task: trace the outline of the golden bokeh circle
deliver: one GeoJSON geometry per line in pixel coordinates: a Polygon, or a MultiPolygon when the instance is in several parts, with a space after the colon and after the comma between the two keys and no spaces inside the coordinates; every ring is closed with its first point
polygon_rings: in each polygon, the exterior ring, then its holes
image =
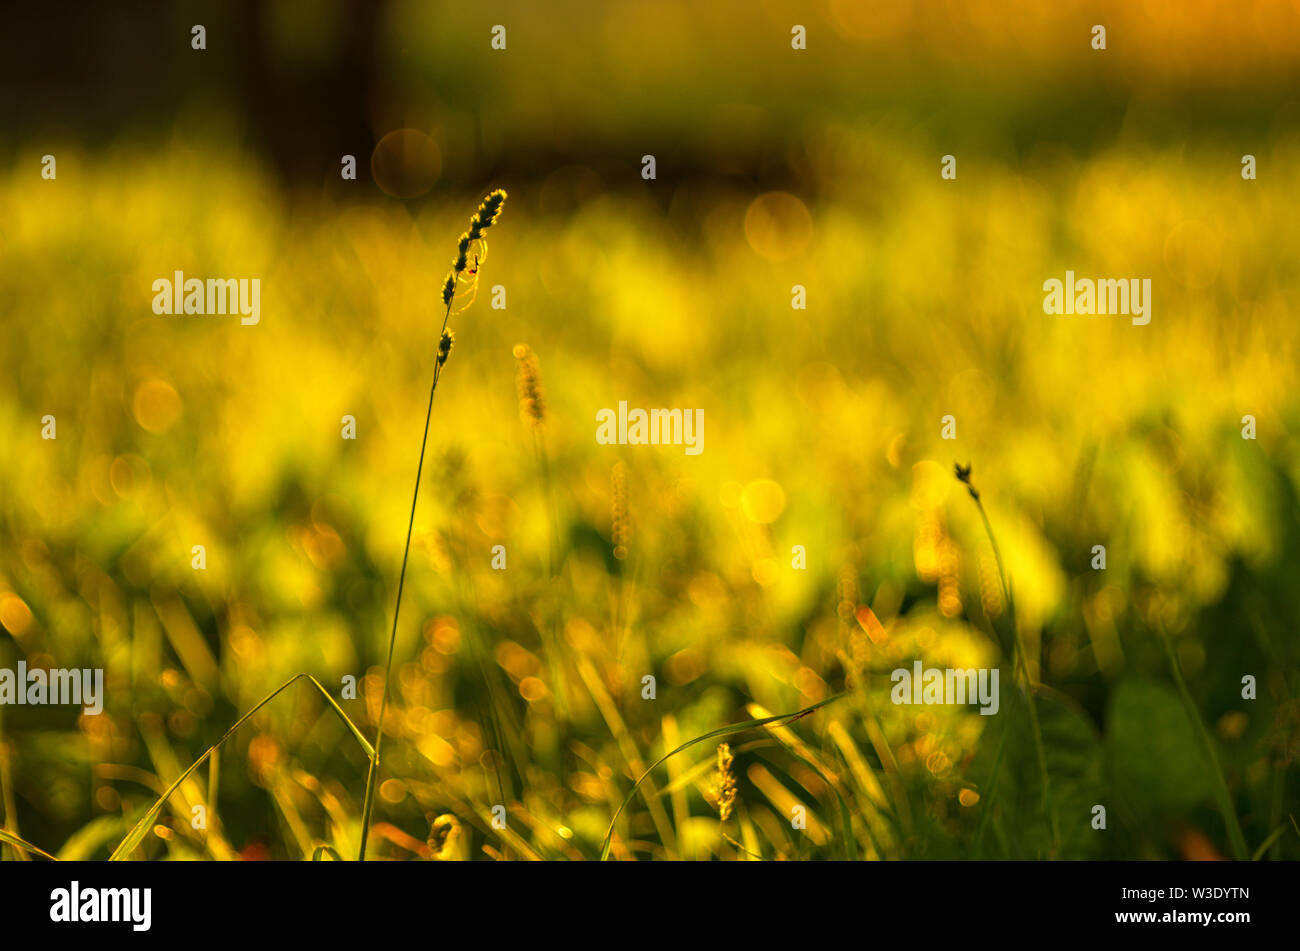
{"type": "Polygon", "coordinates": [[[770,479],[757,479],[747,484],[741,492],[741,510],[749,520],[759,524],[769,524],[776,521],[785,509],[786,501],[785,492],[778,483],[770,479]]]}
{"type": "Polygon", "coordinates": [[[140,426],[150,432],[157,433],[165,431],[175,424],[181,415],[182,405],[180,396],[171,384],[161,379],[151,379],[141,384],[135,391],[133,402],[133,411],[136,419],[140,426]]]}
{"type": "Polygon", "coordinates": [[[377,186],[386,193],[396,198],[409,199],[423,194],[433,187],[440,176],[442,168],[442,158],[439,146],[429,135],[418,130],[404,128],[391,131],[382,137],[373,150],[371,158],[371,175],[377,186]]]}

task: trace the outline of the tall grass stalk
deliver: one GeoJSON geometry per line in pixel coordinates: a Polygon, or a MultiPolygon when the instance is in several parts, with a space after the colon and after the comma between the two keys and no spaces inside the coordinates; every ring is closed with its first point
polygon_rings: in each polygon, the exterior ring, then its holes
{"type": "MultiPolygon", "coordinates": [[[[1032,734],[1042,786],[1042,801],[1051,836],[1052,858],[1059,854],[1060,842],[1058,824],[1052,797],[1044,744],[1034,696],[1034,685],[1029,674],[1025,648],[1015,617],[1011,592],[999,546],[979,493],[971,481],[971,466],[954,465],[956,478],[965,485],[978,510],[995,557],[1007,615],[1013,639],[1013,666],[1017,667],[1023,678],[1032,734]]],[[[993,788],[1001,765],[1008,723],[1004,730],[995,759],[994,769],[990,781],[989,794],[977,833],[976,848],[981,840],[985,820],[991,810],[993,788]]]]}
{"type": "MultiPolygon", "coordinates": [[[[512,351],[517,363],[517,383],[521,418],[531,433],[539,473],[548,529],[548,554],[546,606],[547,617],[539,632],[546,646],[548,667],[550,671],[558,715],[567,720],[569,716],[568,677],[562,636],[561,547],[558,515],[550,463],[543,432],[546,414],[539,361],[529,345],[520,343],[512,351]]],[[[562,761],[559,774],[563,785],[566,773],[562,761]]]]}
{"type": "MultiPolygon", "coordinates": [[[[443,369],[451,351],[452,337],[448,327],[458,284],[466,284],[476,293],[479,269],[486,256],[486,244],[482,234],[494,224],[506,197],[506,192],[498,188],[487,196],[471,220],[470,230],[461,235],[452,268],[443,285],[444,319],[439,336],[439,347],[427,404],[426,415],[400,574],[393,621],[384,672],[384,684],[373,754],[369,766],[364,800],[358,860],[364,862],[369,835],[391,680],[391,673],[406,572],[434,400],[443,369]],[[469,250],[476,241],[479,249],[475,256],[473,269],[469,268],[469,250]]],[[[462,310],[474,301],[472,297],[462,310]]]]}

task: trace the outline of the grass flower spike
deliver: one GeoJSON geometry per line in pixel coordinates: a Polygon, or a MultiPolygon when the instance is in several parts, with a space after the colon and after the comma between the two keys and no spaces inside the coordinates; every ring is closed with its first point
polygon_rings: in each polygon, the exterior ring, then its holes
{"type": "Polygon", "coordinates": [[[466,284],[470,292],[469,300],[457,312],[465,310],[474,300],[480,268],[487,255],[487,245],[482,236],[498,219],[506,197],[505,190],[496,189],[485,198],[472,218],[469,230],[458,239],[456,256],[453,260],[453,268],[443,283],[441,298],[444,306],[444,319],[440,332],[414,489],[385,669],[384,684],[373,754],[370,759],[363,810],[359,854],[359,859],[364,862],[371,821],[391,678],[398,624],[414,521],[435,394],[444,367],[453,347],[454,335],[448,326],[459,284],[466,284]],[[468,259],[472,252],[474,260],[473,270],[469,269],[468,259]]]}
{"type": "Polygon", "coordinates": [[[731,816],[734,810],[737,787],[732,767],[734,758],[728,743],[723,742],[717,748],[717,769],[718,775],[717,800],[720,822],[725,823],[731,816]]]}
{"type": "Polygon", "coordinates": [[[545,420],[545,405],[540,376],[540,367],[536,356],[527,344],[518,344],[513,349],[513,353],[518,363],[518,394],[521,418],[532,427],[540,426],[545,420]]]}

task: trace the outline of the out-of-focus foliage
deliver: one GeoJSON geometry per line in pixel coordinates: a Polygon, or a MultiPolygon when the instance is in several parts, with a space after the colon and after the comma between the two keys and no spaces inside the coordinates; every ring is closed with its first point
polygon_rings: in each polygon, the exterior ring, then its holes
{"type": "MultiPolygon", "coordinates": [[[[58,707],[0,707],[0,824],[63,856],[105,857],[152,800],[244,712],[294,674],[309,672],[341,698],[347,676],[360,682],[342,709],[373,735],[416,459],[441,320],[438,291],[466,216],[491,185],[510,189],[475,306],[455,320],[456,346],[439,387],[402,613],[372,854],[398,858],[595,858],[614,811],[645,768],[674,746],[725,724],[799,709],[848,688],[850,696],[788,726],[730,737],[736,793],[733,817],[719,824],[715,746],[705,743],[667,761],[618,820],[614,857],[843,857],[842,797],[859,854],[872,858],[1201,857],[1232,854],[1213,776],[1160,640],[1167,633],[1252,850],[1298,811],[1300,562],[1296,298],[1296,127],[1285,112],[1248,116],[1229,139],[1149,100],[1133,108],[1083,149],[1045,120],[1066,83],[1099,82],[1080,13],[1068,75],[1029,40],[1064,49],[1058,19],[1027,23],[974,11],[980,42],[896,12],[877,21],[838,1],[821,12],[837,56],[884,37],[906,40],[966,79],[952,94],[981,104],[965,118],[972,154],[926,126],[945,87],[873,88],[860,109],[841,79],[829,104],[818,92],[831,68],[809,48],[807,75],[783,59],[783,92],[743,88],[757,36],[792,57],[784,7],[724,26],[667,6],[656,42],[632,43],[642,15],[606,13],[589,45],[626,67],[627,87],[585,84],[581,51],[539,80],[527,29],[511,26],[508,67],[481,74],[485,95],[390,123],[421,128],[448,174],[552,111],[628,132],[624,170],[567,162],[401,203],[363,181],[314,193],[280,192],[263,163],[184,119],[166,142],[24,143],[0,180],[0,666],[104,667],[109,692],[102,717],[58,707]],[[1152,323],[1044,316],[1042,282],[1070,268],[1081,276],[1152,279],[1152,323]],[[189,277],[260,277],[262,321],[153,315],[151,283],[180,269],[189,277]],[[891,704],[891,670],[925,666],[1001,668],[1001,712],[891,704]],[[627,405],[704,409],[704,451],[597,445],[596,412],[627,405]],[[1008,615],[992,547],[952,463],[970,461],[1006,564],[1042,727],[1053,815],[1045,815],[1034,738],[1000,624],[1008,615]],[[523,341],[537,354],[546,418],[536,431],[520,420],[512,348],[523,341]],[[799,178],[784,186],[698,171],[767,151],[799,178]],[[640,181],[640,155],[670,140],[693,171],[640,181]],[[652,93],[633,79],[675,61],[681,85],[652,93]],[[939,179],[939,156],[958,154],[958,180],[939,179]],[[1066,79],[1036,87],[1016,80],[1038,69],[1066,79]],[[1258,156],[1260,180],[1240,180],[1244,152],[1258,156]],[[44,152],[58,154],[58,180],[38,177],[44,152]],[[790,808],[808,807],[808,829],[791,830],[790,808]],[[1027,62],[979,71],[1028,46],[1027,62]],[[791,309],[792,285],[807,287],[808,310],[791,309]],[[207,570],[191,569],[191,546],[206,546],[207,570]],[[939,438],[944,415],[957,417],[957,440],[939,438]],[[1107,806],[1108,831],[1091,828],[1095,804],[1107,806]],[[43,415],[56,416],[58,439],[41,439],[43,415]],[[1242,700],[1242,676],[1258,679],[1258,699],[1242,700]],[[1106,570],[1091,569],[1093,545],[1107,546],[1106,570]],[[1244,415],[1256,417],[1258,440],[1240,438],[1244,415]],[[495,804],[507,806],[507,830],[490,827],[495,804]],[[507,569],[492,570],[492,546],[506,546],[507,569]],[[623,108],[656,122],[619,126],[623,108]]],[[[267,706],[172,801],[140,852],[152,858],[310,858],[321,843],[355,856],[366,756],[317,693],[300,685],[267,706]],[[209,806],[208,830],[190,827],[198,803],[209,806]]],[[[1183,22],[1149,3],[1110,26],[1117,73],[1181,91],[1242,81],[1229,64],[1295,40],[1293,21],[1271,7],[1213,47],[1185,37],[1197,67],[1142,60],[1122,38],[1183,22]]],[[[438,89],[446,69],[414,32],[415,88],[438,89]]],[[[1300,835],[1286,834],[1267,854],[1300,858],[1300,835]]]]}

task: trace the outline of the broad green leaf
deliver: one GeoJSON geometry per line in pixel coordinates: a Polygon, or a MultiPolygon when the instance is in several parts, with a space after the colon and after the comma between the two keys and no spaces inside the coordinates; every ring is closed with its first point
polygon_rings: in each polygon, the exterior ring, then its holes
{"type": "Polygon", "coordinates": [[[1213,791],[1194,728],[1178,695],[1173,688],[1158,683],[1139,680],[1128,680],[1119,684],[1112,695],[1107,712],[1107,734],[1108,754],[1116,791],[1134,811],[1143,816],[1164,815],[1185,810],[1207,799],[1213,791]]]}

